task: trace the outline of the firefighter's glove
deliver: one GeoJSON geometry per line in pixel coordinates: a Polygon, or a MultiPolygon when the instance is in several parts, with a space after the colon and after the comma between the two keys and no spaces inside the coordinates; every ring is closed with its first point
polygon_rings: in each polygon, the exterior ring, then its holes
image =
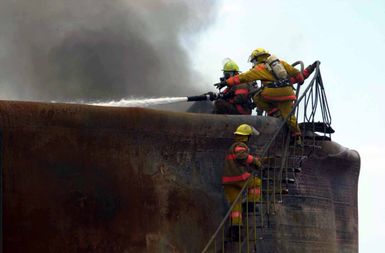
{"type": "Polygon", "coordinates": [[[225,80],[220,80],[222,81],[213,85],[218,89],[220,89],[226,86],[227,86],[227,84],[225,80]]]}
{"type": "Polygon", "coordinates": [[[309,76],[311,73],[313,73],[313,72],[317,66],[318,65],[320,64],[320,61],[315,61],[313,64],[309,65],[306,69],[308,73],[309,76]]]}

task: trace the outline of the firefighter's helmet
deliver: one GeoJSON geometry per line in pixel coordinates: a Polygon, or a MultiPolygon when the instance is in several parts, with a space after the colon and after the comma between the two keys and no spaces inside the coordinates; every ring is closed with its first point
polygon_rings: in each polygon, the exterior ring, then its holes
{"type": "Polygon", "coordinates": [[[254,50],[249,57],[249,62],[253,62],[258,57],[263,55],[270,56],[270,53],[266,50],[262,48],[258,48],[254,50]]]}
{"type": "Polygon", "coordinates": [[[236,65],[235,61],[231,60],[232,59],[227,58],[224,63],[223,70],[225,72],[239,72],[239,68],[237,64],[236,65]]]}
{"type": "Polygon", "coordinates": [[[254,135],[259,135],[260,133],[253,127],[247,124],[241,124],[236,130],[234,133],[236,135],[241,135],[245,136],[254,135]]]}

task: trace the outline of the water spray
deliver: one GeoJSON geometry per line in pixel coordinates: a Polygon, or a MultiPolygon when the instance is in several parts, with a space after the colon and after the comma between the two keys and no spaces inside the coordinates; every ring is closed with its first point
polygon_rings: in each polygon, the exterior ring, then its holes
{"type": "Polygon", "coordinates": [[[156,105],[168,104],[180,102],[186,102],[188,98],[184,97],[166,97],[164,98],[151,98],[143,99],[139,98],[127,99],[122,99],[118,101],[101,102],[93,103],[90,105],[102,106],[123,107],[146,107],[156,105]]]}
{"type": "Polygon", "coordinates": [[[157,105],[171,104],[174,103],[183,102],[204,101],[208,101],[208,100],[212,101],[216,99],[217,97],[215,93],[210,92],[205,94],[197,96],[183,97],[175,97],[153,98],[144,98],[122,99],[118,101],[101,102],[91,103],[90,105],[102,106],[123,107],[145,107],[157,105]]]}

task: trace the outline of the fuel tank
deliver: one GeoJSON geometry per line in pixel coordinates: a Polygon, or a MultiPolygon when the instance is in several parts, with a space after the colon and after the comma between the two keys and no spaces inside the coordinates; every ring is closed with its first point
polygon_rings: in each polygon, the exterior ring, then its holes
{"type": "MultiPolygon", "coordinates": [[[[234,129],[241,123],[251,124],[262,133],[259,138],[252,140],[254,146],[263,146],[278,128],[280,121],[272,117],[216,115],[161,111],[152,109],[99,107],[87,105],[0,101],[1,182],[2,252],[184,252],[200,252],[222,219],[228,207],[224,199],[221,183],[223,160],[231,143],[234,129]]],[[[321,149],[314,152],[304,163],[295,185],[291,186],[289,194],[276,209],[275,218],[276,225],[271,236],[261,244],[265,252],[358,252],[357,186],[360,166],[359,154],[330,141],[320,141],[321,149]]]]}

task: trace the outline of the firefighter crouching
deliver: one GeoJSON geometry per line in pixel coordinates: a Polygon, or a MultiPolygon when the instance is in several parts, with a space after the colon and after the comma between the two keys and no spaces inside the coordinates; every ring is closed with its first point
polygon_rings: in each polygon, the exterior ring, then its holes
{"type": "MultiPolygon", "coordinates": [[[[259,158],[250,154],[247,144],[251,135],[259,135],[258,131],[249,125],[243,124],[238,127],[234,133],[235,137],[234,142],[230,147],[226,156],[224,166],[224,170],[222,180],[225,196],[230,205],[234,202],[244,185],[250,177],[252,177],[248,182],[248,194],[247,198],[249,203],[248,206],[253,206],[256,202],[260,200],[261,188],[261,179],[252,175],[250,169],[258,169],[261,165],[259,158]]],[[[234,240],[238,240],[240,233],[240,226],[242,226],[242,199],[241,197],[231,211],[230,218],[231,225],[230,228],[230,237],[234,240]]]]}
{"type": "MultiPolygon", "coordinates": [[[[253,100],[257,108],[264,110],[269,116],[286,118],[292,109],[293,103],[297,99],[292,85],[296,83],[302,84],[307,77],[313,72],[316,66],[316,62],[305,69],[302,73],[298,70],[286,62],[277,58],[264,49],[258,48],[251,53],[249,60],[253,64],[253,68],[248,71],[232,77],[223,82],[215,84],[216,87],[222,87],[226,86],[231,87],[251,81],[260,80],[262,84],[262,89],[254,95],[253,100]]],[[[291,135],[300,143],[301,132],[298,126],[296,117],[293,114],[288,120],[288,124],[291,131],[291,135]]]]}
{"type": "MultiPolygon", "coordinates": [[[[223,114],[246,115],[251,115],[252,107],[251,108],[252,102],[249,96],[249,84],[244,83],[234,86],[226,88],[222,93],[222,97],[215,101],[214,106],[215,106],[214,113],[217,114],[223,114]]],[[[237,64],[231,59],[227,59],[223,67],[223,76],[220,81],[225,81],[231,77],[239,74],[239,68],[237,64]]]]}

